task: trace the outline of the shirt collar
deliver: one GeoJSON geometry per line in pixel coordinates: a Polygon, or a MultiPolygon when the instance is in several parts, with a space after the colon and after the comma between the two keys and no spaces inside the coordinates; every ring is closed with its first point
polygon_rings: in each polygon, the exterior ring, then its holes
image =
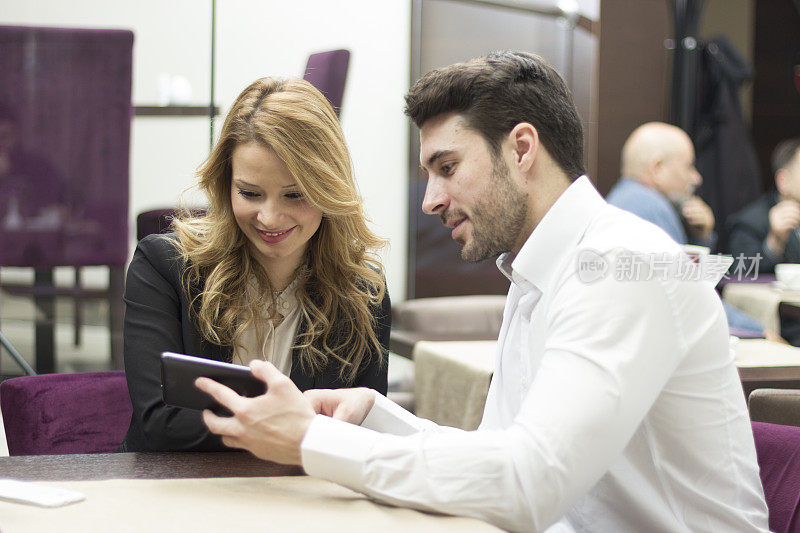
{"type": "MultiPolygon", "coordinates": [[[[301,281],[302,275],[297,275],[293,280],[286,288],[279,292],[274,292],[275,302],[278,313],[285,318],[292,310],[298,307],[297,289],[301,281]]],[[[259,299],[263,302],[263,311],[268,315],[268,310],[271,303],[270,299],[258,295],[258,288],[255,278],[250,278],[248,285],[248,289],[252,297],[259,299]]]]}
{"type": "Polygon", "coordinates": [[[560,196],[535,228],[517,255],[507,251],[497,259],[497,266],[506,277],[524,291],[529,292],[531,285],[543,290],[549,283],[564,258],[580,241],[586,229],[598,210],[606,203],[585,174],[573,182],[560,196]]]}
{"type": "Polygon", "coordinates": [[[278,312],[285,317],[290,312],[298,306],[298,300],[296,294],[297,288],[301,280],[301,276],[298,275],[285,289],[276,295],[276,301],[278,312]]]}

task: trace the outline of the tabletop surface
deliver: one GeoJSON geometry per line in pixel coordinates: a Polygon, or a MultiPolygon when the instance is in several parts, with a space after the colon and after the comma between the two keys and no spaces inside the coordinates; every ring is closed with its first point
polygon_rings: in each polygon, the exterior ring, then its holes
{"type": "Polygon", "coordinates": [[[83,533],[134,532],[145,531],[152,533],[183,531],[218,533],[222,531],[317,531],[327,533],[378,530],[384,533],[426,532],[447,533],[499,531],[491,525],[474,519],[431,514],[379,504],[365,496],[333,483],[303,475],[301,469],[263,461],[243,452],[191,453],[151,453],[87,454],[0,457],[0,476],[36,482],[48,486],[78,491],[86,497],[83,501],[56,508],[46,508],[0,501],[0,529],[4,533],[60,533],[64,531],[79,531],[83,533]]]}
{"type": "Polygon", "coordinates": [[[293,476],[304,475],[301,467],[282,465],[261,460],[245,452],[223,452],[209,453],[187,452],[156,452],[150,453],[130,453],[42,455],[0,457],[0,476],[9,478],[34,481],[73,481],[119,479],[154,479],[293,476]]]}
{"type": "Polygon", "coordinates": [[[383,533],[463,533],[500,531],[495,527],[475,519],[438,515],[378,504],[365,496],[330,482],[305,476],[187,479],[126,479],[46,482],[48,486],[77,491],[86,496],[85,500],[58,508],[45,508],[0,501],[0,527],[3,533],[57,533],[70,532],[93,533],[169,533],[187,531],[194,533],[293,531],[329,533],[348,533],[374,530],[383,533]]]}

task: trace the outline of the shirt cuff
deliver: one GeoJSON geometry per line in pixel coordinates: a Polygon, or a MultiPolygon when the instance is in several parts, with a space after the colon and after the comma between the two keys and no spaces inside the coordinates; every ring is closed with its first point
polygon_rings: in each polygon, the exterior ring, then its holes
{"type": "Polygon", "coordinates": [[[322,415],[316,415],[308,429],[301,445],[302,465],[307,474],[341,484],[355,490],[363,492],[365,483],[364,474],[364,463],[380,434],[368,429],[322,415]]]}
{"type": "Polygon", "coordinates": [[[381,394],[375,393],[375,400],[373,406],[362,423],[361,427],[384,433],[402,436],[410,435],[424,429],[425,425],[423,421],[407,411],[381,394]]]}

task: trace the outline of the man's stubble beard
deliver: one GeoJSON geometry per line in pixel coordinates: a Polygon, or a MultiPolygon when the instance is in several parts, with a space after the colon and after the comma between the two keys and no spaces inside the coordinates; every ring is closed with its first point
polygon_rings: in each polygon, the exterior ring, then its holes
{"type": "Polygon", "coordinates": [[[479,196],[484,199],[475,205],[469,218],[472,225],[472,238],[461,250],[462,260],[469,262],[479,262],[491,257],[496,257],[505,252],[512,250],[517,243],[524,228],[528,212],[529,199],[527,194],[523,192],[511,181],[507,165],[499,157],[493,156],[493,166],[491,179],[484,194],[479,196]]]}

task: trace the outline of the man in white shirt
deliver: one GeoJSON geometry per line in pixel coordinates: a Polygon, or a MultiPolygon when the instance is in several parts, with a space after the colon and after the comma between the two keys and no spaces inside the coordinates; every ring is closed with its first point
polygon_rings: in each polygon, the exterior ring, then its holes
{"type": "Polygon", "coordinates": [[[582,171],[582,125],[562,78],[539,57],[523,53],[502,52],[433,71],[414,84],[406,98],[407,112],[420,128],[420,162],[430,175],[422,209],[440,216],[462,247],[463,258],[473,262],[498,255],[498,267],[511,281],[494,374],[480,428],[471,432],[438,426],[409,414],[385,398],[365,390],[310,391],[304,396],[270,364],[253,362],[252,371],[268,383],[268,394],[251,400],[202,377],[196,384],[235,413],[227,419],[204,413],[206,423],[227,445],[243,448],[264,459],[302,465],[310,475],[331,480],[386,502],[407,507],[475,517],[513,531],[767,531],[767,513],[744,396],[728,345],[727,324],[712,281],[683,279],[696,271],[682,262],[680,247],[656,226],[606,204],[582,171]]]}

